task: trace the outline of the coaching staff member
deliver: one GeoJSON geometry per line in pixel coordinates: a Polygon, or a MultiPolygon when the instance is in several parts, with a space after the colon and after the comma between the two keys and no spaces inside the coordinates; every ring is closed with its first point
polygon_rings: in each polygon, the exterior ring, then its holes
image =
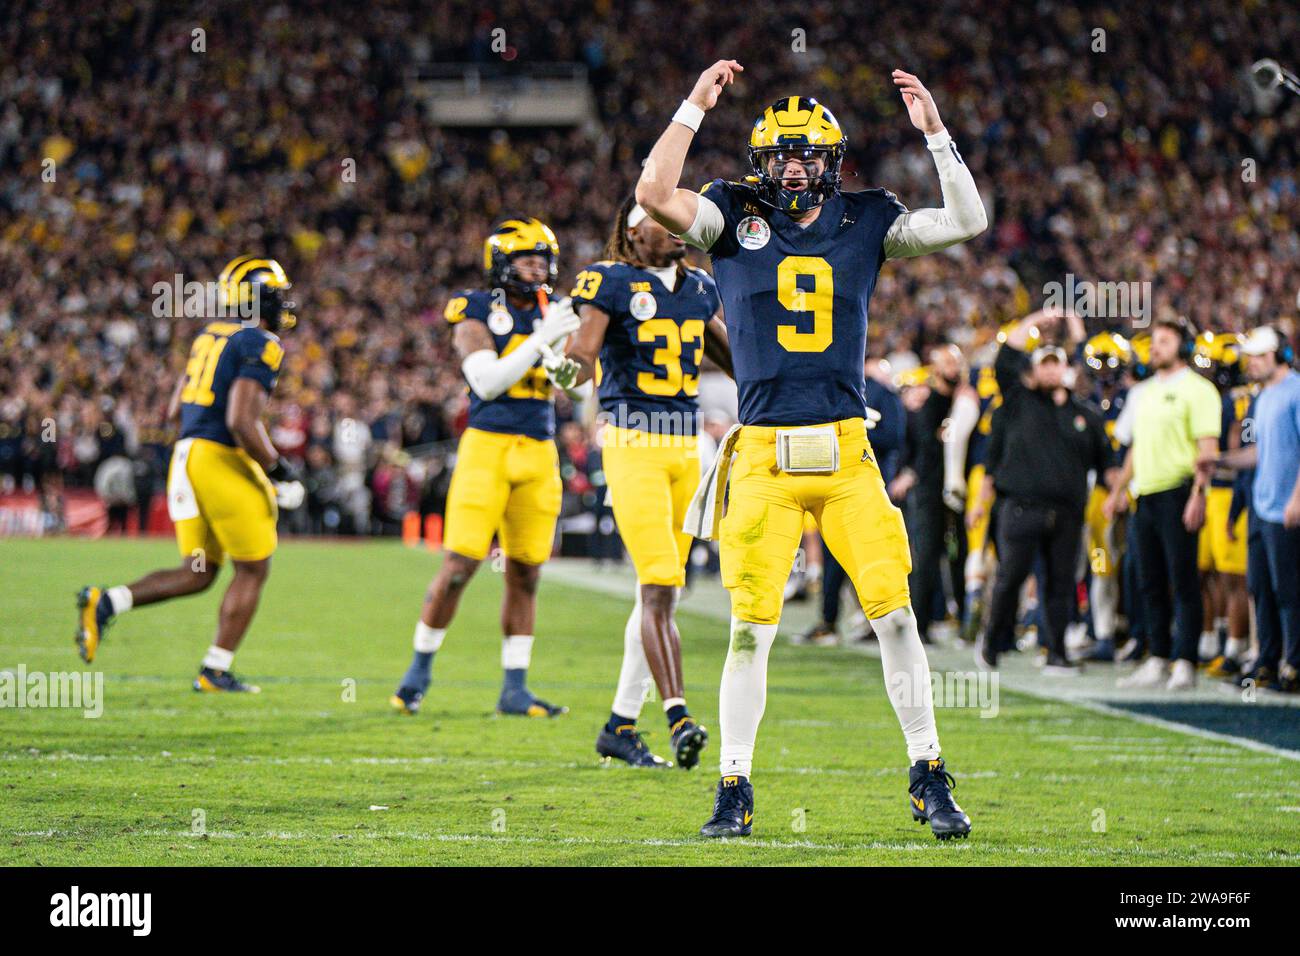
{"type": "MultiPolygon", "coordinates": [[[[1008,335],[995,360],[995,371],[1003,403],[993,418],[983,499],[987,500],[990,481],[999,503],[995,526],[998,561],[987,632],[976,652],[981,665],[995,666],[998,652],[1011,648],[1021,586],[1039,558],[1043,560],[1047,660],[1044,674],[1073,675],[1078,669],[1065,656],[1064,635],[1074,597],[1085,510],[1089,493],[1089,471],[1103,477],[1113,465],[1113,452],[1099,411],[1073,395],[1064,382],[1068,363],[1066,351],[1056,346],[1042,346],[1029,357],[1022,349],[1033,325],[1045,332],[1061,320],[1058,312],[1041,312],[1022,320],[1008,335]]],[[[1071,339],[1082,338],[1082,321],[1069,317],[1071,339]]]]}
{"type": "MultiPolygon", "coordinates": [[[[1125,413],[1132,412],[1132,440],[1122,473],[1113,485],[1103,512],[1109,520],[1127,505],[1129,480],[1134,481],[1137,500],[1135,517],[1142,596],[1150,632],[1151,656],[1134,672],[1120,681],[1122,687],[1186,690],[1194,686],[1203,613],[1197,559],[1197,536],[1205,520],[1205,492],[1218,451],[1218,440],[1222,425],[1222,400],[1215,386],[1189,366],[1197,333],[1186,319],[1162,317],[1154,322],[1151,339],[1151,362],[1154,372],[1125,407],[1125,413]],[[1176,631],[1171,635],[1171,616],[1176,622],[1176,631]]],[[[1117,433],[1128,430],[1117,423],[1117,433]]]]}

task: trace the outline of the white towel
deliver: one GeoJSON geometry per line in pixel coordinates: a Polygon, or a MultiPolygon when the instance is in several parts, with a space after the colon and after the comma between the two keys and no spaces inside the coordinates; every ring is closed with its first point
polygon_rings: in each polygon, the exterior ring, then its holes
{"type": "Polygon", "coordinates": [[[168,515],[174,523],[179,521],[198,517],[200,513],[195,492],[188,476],[188,458],[193,438],[179,440],[175,446],[169,471],[167,489],[168,515]]]}
{"type": "Polygon", "coordinates": [[[684,521],[683,530],[697,538],[708,540],[716,538],[734,450],[742,425],[736,424],[731,427],[722,440],[711,466],[702,479],[689,505],[684,521]]]}

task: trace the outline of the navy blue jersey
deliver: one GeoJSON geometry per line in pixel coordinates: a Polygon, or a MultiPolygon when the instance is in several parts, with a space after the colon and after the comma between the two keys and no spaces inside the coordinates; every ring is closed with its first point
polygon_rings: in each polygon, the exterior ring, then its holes
{"type": "MultiPolygon", "coordinates": [[[[471,391],[468,427],[491,432],[522,435],[541,440],[552,438],[556,429],[551,385],[539,358],[523,377],[499,397],[487,402],[471,391]]],[[[499,355],[505,355],[518,348],[533,331],[534,322],[542,317],[537,303],[521,309],[505,298],[498,304],[492,292],[484,291],[464,291],[450,299],[444,313],[448,322],[454,325],[467,320],[484,324],[492,337],[494,347],[499,355]]]]}
{"type": "Polygon", "coordinates": [[[599,359],[597,388],[602,410],[613,416],[614,425],[648,431],[668,413],[682,424],[678,434],[697,434],[699,367],[703,357],[705,326],[718,310],[719,298],[714,280],[702,270],[688,267],[671,292],[654,273],[624,263],[602,260],[578,274],[572,294],[576,308],[586,301],[610,316],[599,359]]]}
{"type": "Polygon", "coordinates": [[[869,302],[884,257],[884,237],[895,219],[906,210],[891,193],[880,189],[834,195],[824,203],[819,217],[806,229],[759,199],[751,187],[718,179],[702,191],[722,212],[725,228],[708,251],[723,304],[738,391],[740,423],[755,425],[812,425],[865,415],[863,370],[869,302]]]}
{"type": "Polygon", "coordinates": [[[181,394],[181,438],[203,438],[234,447],[236,443],[225,422],[230,391],[237,378],[252,378],[270,394],[275,386],[283,357],[283,348],[275,335],[259,327],[244,325],[238,322],[219,321],[209,323],[192,344],[181,394]]]}

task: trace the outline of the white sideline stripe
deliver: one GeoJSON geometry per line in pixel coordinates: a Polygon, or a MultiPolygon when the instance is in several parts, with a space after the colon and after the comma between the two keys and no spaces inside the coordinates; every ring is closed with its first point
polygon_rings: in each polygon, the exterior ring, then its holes
{"type": "Polygon", "coordinates": [[[1300,762],[1300,751],[1278,747],[1248,738],[1239,737],[1149,715],[1132,712],[1100,702],[1078,698],[1064,699],[1039,690],[1029,690],[1017,686],[1013,691],[1035,697],[1078,707],[1109,716],[1124,718],[1151,726],[1208,740],[1231,744],[1260,753],[1264,753],[1300,762]]]}
{"type": "MultiPolygon", "coordinates": [[[[1126,719],[1172,732],[1233,745],[1261,753],[1265,753],[1300,762],[1300,752],[1267,744],[1247,738],[1224,734],[1187,724],[1129,711],[1089,699],[1050,693],[1038,687],[1031,688],[1018,681],[1003,680],[1004,686],[1012,692],[1069,706],[1075,706],[1108,716],[1126,719]]],[[[564,584],[606,594],[630,597],[625,582],[607,580],[593,574],[581,575],[568,566],[547,567],[553,577],[564,584]]],[[[683,609],[722,621],[729,621],[729,608],[716,608],[707,604],[695,605],[683,605],[683,609]]],[[[878,659],[878,653],[870,653],[866,655],[878,659]]]]}

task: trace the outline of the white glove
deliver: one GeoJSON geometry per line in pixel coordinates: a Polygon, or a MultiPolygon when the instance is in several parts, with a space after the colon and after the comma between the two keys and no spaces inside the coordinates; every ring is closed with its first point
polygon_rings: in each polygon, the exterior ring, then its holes
{"type": "Polygon", "coordinates": [[[561,389],[566,390],[573,388],[580,370],[580,365],[574,360],[569,358],[562,353],[549,352],[543,354],[542,363],[552,384],[561,389]]]}
{"type": "Polygon", "coordinates": [[[580,319],[573,308],[571,299],[566,297],[552,302],[547,310],[545,317],[534,323],[534,332],[547,346],[552,348],[562,345],[567,338],[580,327],[580,319]]]}
{"type": "Polygon", "coordinates": [[[958,514],[962,514],[965,510],[966,496],[966,488],[961,488],[950,487],[944,489],[942,496],[944,503],[949,509],[958,514]]]}
{"type": "Polygon", "coordinates": [[[867,407],[865,416],[866,428],[869,431],[875,428],[882,419],[881,413],[875,409],[867,407]]]}
{"type": "Polygon", "coordinates": [[[303,504],[305,497],[305,488],[302,482],[296,480],[285,482],[273,482],[278,508],[286,510],[295,510],[303,504]]]}

